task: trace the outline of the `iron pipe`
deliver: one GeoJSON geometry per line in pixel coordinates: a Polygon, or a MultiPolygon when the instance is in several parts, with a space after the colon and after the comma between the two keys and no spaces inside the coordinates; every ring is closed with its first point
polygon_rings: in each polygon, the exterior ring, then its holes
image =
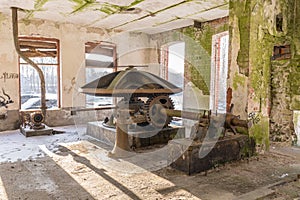
{"type": "Polygon", "coordinates": [[[40,79],[41,93],[41,109],[42,113],[46,118],[46,99],[45,97],[46,95],[45,80],[43,72],[36,63],[34,63],[31,59],[24,55],[22,51],[20,49],[18,34],[18,8],[16,7],[11,7],[12,13],[12,17],[13,33],[14,45],[17,52],[19,56],[36,70],[38,74],[40,79]]]}

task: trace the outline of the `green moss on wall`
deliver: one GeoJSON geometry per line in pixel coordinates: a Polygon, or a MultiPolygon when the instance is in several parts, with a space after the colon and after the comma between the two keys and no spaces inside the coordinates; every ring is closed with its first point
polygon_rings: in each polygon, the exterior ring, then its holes
{"type": "Polygon", "coordinates": [[[189,27],[182,29],[183,34],[184,34],[191,38],[201,45],[206,51],[211,57],[212,45],[212,36],[219,33],[230,30],[229,29],[229,27],[228,23],[213,28],[207,23],[201,28],[189,27]]]}
{"type": "Polygon", "coordinates": [[[209,92],[209,88],[199,71],[199,70],[194,67],[194,66],[191,65],[186,68],[189,70],[190,78],[191,82],[198,88],[202,91],[204,95],[208,95],[210,94],[209,92]]]}
{"type": "Polygon", "coordinates": [[[268,150],[270,145],[269,140],[269,119],[266,117],[262,117],[264,116],[260,115],[261,119],[259,123],[252,126],[249,130],[249,135],[254,138],[257,145],[259,145],[264,149],[268,150]]]}
{"type": "Polygon", "coordinates": [[[248,140],[245,144],[241,150],[241,155],[243,158],[246,157],[250,157],[256,155],[255,147],[256,143],[255,145],[255,140],[251,137],[250,136],[248,140]]]}
{"type": "Polygon", "coordinates": [[[233,86],[234,90],[237,90],[239,86],[244,86],[244,85],[246,81],[246,77],[245,77],[241,75],[240,76],[238,72],[236,72],[233,78],[233,86]]]}
{"type": "Polygon", "coordinates": [[[213,35],[229,30],[229,26],[227,20],[219,25],[212,25],[208,23],[204,23],[202,28],[188,27],[181,29],[181,32],[190,40],[185,40],[186,46],[186,60],[190,62],[185,67],[189,73],[188,78],[189,76],[191,82],[195,85],[201,90],[202,90],[204,95],[209,95],[210,82],[211,64],[212,39],[213,35]]]}
{"type": "Polygon", "coordinates": [[[39,11],[43,11],[44,10],[43,7],[49,0],[35,0],[34,7],[34,9],[32,10],[26,10],[26,14],[27,13],[24,20],[25,20],[25,22],[31,18],[33,17],[34,13],[35,12],[39,11]]]}
{"type": "MultiPolygon", "coordinates": [[[[276,0],[276,9],[269,9],[274,7],[274,1],[248,0],[230,0],[230,20],[238,19],[238,30],[232,30],[231,33],[239,33],[240,41],[240,49],[238,53],[237,62],[240,68],[239,72],[247,75],[247,70],[252,69],[249,73],[249,88],[251,91],[251,108],[258,108],[263,113],[267,113],[269,106],[268,104],[276,94],[272,93],[278,90],[271,90],[271,87],[276,88],[285,87],[284,91],[286,99],[285,105],[292,105],[292,108],[300,107],[299,103],[300,97],[300,57],[300,4],[295,5],[295,0],[276,0]],[[291,45],[291,59],[287,59],[279,61],[272,61],[273,52],[274,46],[287,44],[291,45]],[[281,72],[288,73],[288,78],[280,79],[282,75],[273,73],[272,69],[282,68],[283,66],[287,69],[281,69],[281,72]],[[280,13],[283,17],[282,28],[276,28],[276,15],[280,13]],[[271,78],[276,78],[282,81],[275,81],[271,78]]],[[[249,129],[250,135],[255,138],[257,144],[267,147],[269,146],[269,116],[263,116],[260,123],[255,125],[249,129]]],[[[237,73],[233,78],[233,87],[235,89],[243,82],[237,73]]],[[[248,110],[249,113],[254,110],[248,110]]]]}
{"type": "Polygon", "coordinates": [[[249,54],[250,34],[250,21],[251,15],[250,0],[240,1],[239,0],[235,1],[231,0],[230,3],[230,15],[232,16],[236,16],[238,19],[238,24],[239,30],[240,36],[239,34],[240,40],[240,49],[238,53],[237,62],[240,68],[239,72],[247,76],[249,75],[249,54]]]}
{"type": "Polygon", "coordinates": [[[91,7],[97,4],[96,0],[68,0],[75,3],[76,4],[73,8],[73,11],[70,13],[73,14],[79,12],[84,11],[86,8],[91,7]]]}
{"type": "Polygon", "coordinates": [[[130,8],[132,8],[140,3],[144,1],[145,0],[134,0],[133,2],[126,6],[122,6],[106,2],[102,3],[95,8],[95,10],[99,10],[99,11],[104,13],[108,15],[113,15],[111,14],[119,13],[123,11],[125,11],[130,8]]]}

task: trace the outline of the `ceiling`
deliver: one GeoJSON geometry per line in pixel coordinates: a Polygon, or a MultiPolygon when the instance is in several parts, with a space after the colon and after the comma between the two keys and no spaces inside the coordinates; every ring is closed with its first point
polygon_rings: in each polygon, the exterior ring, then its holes
{"type": "Polygon", "coordinates": [[[116,31],[132,31],[143,32],[149,34],[153,34],[162,32],[191,25],[196,21],[203,22],[228,16],[229,10],[228,0],[141,0],[0,0],[0,11],[4,14],[10,14],[10,7],[18,7],[24,9],[26,12],[19,12],[19,19],[41,19],[55,21],[65,23],[72,23],[90,27],[98,27],[108,29],[112,29],[116,31]]]}

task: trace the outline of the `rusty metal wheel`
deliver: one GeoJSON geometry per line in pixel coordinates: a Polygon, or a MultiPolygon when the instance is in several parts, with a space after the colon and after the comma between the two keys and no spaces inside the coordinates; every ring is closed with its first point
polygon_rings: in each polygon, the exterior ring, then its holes
{"type": "Polygon", "coordinates": [[[153,96],[149,98],[145,104],[146,118],[148,123],[153,125],[158,128],[162,128],[168,126],[172,119],[173,118],[169,116],[164,112],[162,111],[165,109],[174,109],[174,104],[173,102],[168,95],[161,95],[157,96],[153,96]]]}

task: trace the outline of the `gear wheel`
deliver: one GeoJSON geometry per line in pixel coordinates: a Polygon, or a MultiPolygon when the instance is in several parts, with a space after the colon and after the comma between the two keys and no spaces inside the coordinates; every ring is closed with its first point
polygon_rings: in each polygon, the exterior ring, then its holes
{"type": "Polygon", "coordinates": [[[162,128],[165,127],[171,122],[172,118],[173,117],[168,116],[165,112],[161,112],[162,109],[174,109],[174,104],[171,98],[167,95],[160,95],[158,96],[153,96],[148,99],[145,104],[144,109],[146,113],[146,118],[148,123],[153,125],[158,128],[162,128]]]}

